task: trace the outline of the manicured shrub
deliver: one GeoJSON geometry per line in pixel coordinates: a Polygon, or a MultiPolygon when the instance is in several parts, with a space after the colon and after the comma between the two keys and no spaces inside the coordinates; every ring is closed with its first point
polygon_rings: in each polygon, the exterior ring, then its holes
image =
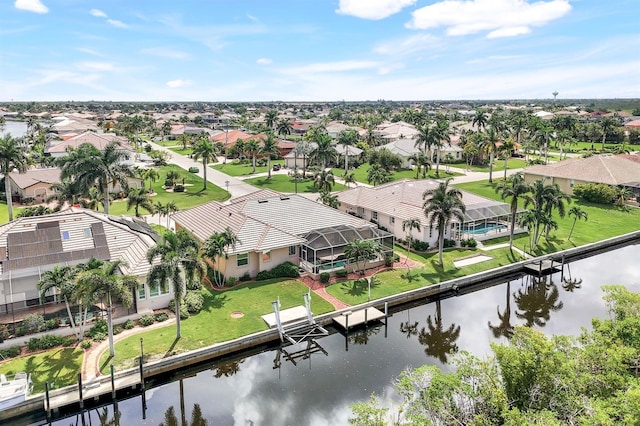
{"type": "Polygon", "coordinates": [[[397,263],[398,262],[400,261],[400,256],[398,254],[394,253],[393,257],[393,261],[397,263]]]}
{"type": "Polygon", "coordinates": [[[246,273],[239,277],[239,281],[243,282],[252,280],[251,279],[251,275],[250,277],[249,273],[246,273]]]}
{"type": "Polygon", "coordinates": [[[6,324],[0,324],[0,342],[9,338],[10,334],[8,328],[6,324]]]}
{"type": "Polygon", "coordinates": [[[154,322],[155,324],[155,319],[154,315],[153,315],[150,314],[142,316],[139,320],[139,322],[141,326],[146,327],[152,325],[154,322]]]}
{"type": "Polygon", "coordinates": [[[415,240],[412,240],[412,250],[420,252],[427,251],[429,247],[429,244],[430,243],[418,240],[413,239],[415,240]]]}
{"type": "Polygon", "coordinates": [[[477,242],[475,239],[471,238],[466,241],[469,248],[476,248],[478,243],[477,242]]]}
{"type": "Polygon", "coordinates": [[[59,327],[59,323],[58,319],[48,319],[50,320],[46,320],[44,324],[44,328],[47,330],[50,330],[55,329],[59,327]]]}
{"type": "Polygon", "coordinates": [[[335,272],[336,277],[340,278],[344,278],[348,276],[348,271],[345,269],[340,269],[336,271],[335,272]]]}
{"type": "Polygon", "coordinates": [[[598,184],[591,183],[587,184],[576,184],[573,189],[573,194],[581,200],[599,204],[611,204],[617,199],[617,191],[614,187],[604,184],[598,184]]]}
{"type": "Polygon", "coordinates": [[[26,334],[36,333],[44,329],[45,323],[43,315],[38,313],[34,313],[28,315],[24,318],[22,327],[25,329],[26,334]]]}
{"type": "Polygon", "coordinates": [[[123,324],[123,328],[127,330],[132,329],[135,327],[135,322],[132,320],[128,320],[123,324]]]}
{"type": "Polygon", "coordinates": [[[203,306],[204,302],[204,297],[201,292],[197,291],[190,291],[185,295],[183,303],[187,310],[191,314],[196,314],[200,312],[203,306]]]}
{"type": "Polygon", "coordinates": [[[447,239],[445,237],[444,242],[444,248],[449,248],[454,247],[456,246],[456,242],[455,240],[447,239]]]}
{"type": "Polygon", "coordinates": [[[228,277],[226,280],[226,286],[231,287],[233,287],[235,284],[237,280],[237,278],[235,277],[228,277]]]}
{"type": "Polygon", "coordinates": [[[321,283],[328,283],[330,279],[330,273],[326,272],[322,272],[319,277],[321,283]]]}
{"type": "Polygon", "coordinates": [[[93,334],[92,339],[94,341],[99,342],[104,341],[107,337],[107,333],[97,332],[93,334]]]}
{"type": "Polygon", "coordinates": [[[8,348],[2,349],[0,349],[0,359],[4,359],[13,358],[19,356],[21,353],[21,347],[19,346],[13,346],[8,348]]]}
{"type": "Polygon", "coordinates": [[[33,338],[28,341],[27,346],[28,350],[32,352],[40,350],[44,350],[59,346],[69,346],[74,344],[75,342],[74,338],[70,337],[59,336],[53,335],[46,335],[39,338],[33,338]]]}
{"type": "MultiPolygon", "coordinates": [[[[180,306],[180,319],[187,319],[191,316],[190,315],[185,305],[184,301],[183,301],[180,306]]],[[[175,301],[173,298],[170,302],[168,307],[170,311],[176,313],[175,301]]]]}
{"type": "Polygon", "coordinates": [[[270,270],[264,271],[259,272],[256,276],[256,280],[258,281],[276,278],[280,278],[284,277],[291,278],[296,278],[300,276],[299,271],[299,267],[291,262],[284,262],[270,270]]]}
{"type": "Polygon", "coordinates": [[[157,322],[163,322],[169,319],[168,314],[164,312],[159,312],[161,313],[157,313],[154,315],[156,323],[157,322]]]}
{"type": "Polygon", "coordinates": [[[386,267],[390,267],[393,266],[394,260],[393,256],[391,255],[386,255],[384,258],[384,263],[386,267]]]}
{"type": "Polygon", "coordinates": [[[123,330],[124,329],[120,326],[118,325],[113,327],[113,334],[115,335],[120,334],[123,330]]]}
{"type": "Polygon", "coordinates": [[[89,339],[85,339],[80,343],[80,347],[85,350],[90,348],[92,346],[93,342],[93,341],[89,339]]]}
{"type": "Polygon", "coordinates": [[[92,338],[93,340],[97,341],[96,335],[107,335],[108,333],[108,328],[107,321],[103,319],[99,319],[94,322],[94,326],[90,329],[88,333],[86,333],[88,337],[92,338]]]}
{"type": "Polygon", "coordinates": [[[185,192],[185,188],[184,185],[178,184],[174,186],[173,191],[176,192],[185,192]]]}
{"type": "Polygon", "coordinates": [[[199,172],[199,168],[197,167],[189,167],[188,171],[191,173],[197,173],[199,172]]]}

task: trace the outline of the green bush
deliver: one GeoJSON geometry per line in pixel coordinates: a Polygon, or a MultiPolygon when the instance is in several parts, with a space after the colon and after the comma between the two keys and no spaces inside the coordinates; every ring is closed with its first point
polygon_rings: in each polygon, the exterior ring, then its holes
{"type": "Polygon", "coordinates": [[[99,342],[104,341],[107,337],[107,333],[97,332],[93,334],[92,339],[94,341],[99,342]]]}
{"type": "Polygon", "coordinates": [[[173,191],[174,192],[185,192],[185,188],[184,185],[178,184],[174,186],[173,191]]]}
{"type": "Polygon", "coordinates": [[[389,267],[393,266],[394,260],[393,256],[391,255],[385,255],[384,259],[384,263],[385,267],[389,267]]]}
{"type": "Polygon", "coordinates": [[[13,346],[8,348],[2,349],[0,349],[0,359],[4,359],[13,358],[19,356],[21,353],[21,347],[19,346],[13,346]]]}
{"type": "Polygon", "coordinates": [[[348,276],[348,271],[345,269],[340,269],[336,271],[335,272],[336,277],[340,278],[344,278],[348,276]]]}
{"type": "Polygon", "coordinates": [[[92,346],[93,342],[93,341],[89,339],[85,339],[80,343],[80,347],[85,350],[90,348],[92,346]]]}
{"type": "Polygon", "coordinates": [[[199,168],[197,167],[189,167],[188,171],[191,173],[197,173],[199,172],[199,168]]]}
{"type": "Polygon", "coordinates": [[[256,280],[259,281],[276,278],[297,278],[300,276],[299,271],[299,267],[291,262],[285,262],[267,271],[262,271],[257,274],[256,280]]]}
{"type": "Polygon", "coordinates": [[[8,328],[6,324],[0,324],[0,342],[9,338],[10,334],[8,328]]]}
{"type": "Polygon", "coordinates": [[[123,325],[123,328],[127,330],[132,329],[135,327],[135,322],[131,320],[127,320],[123,325]]]}
{"type": "Polygon", "coordinates": [[[44,318],[42,314],[36,313],[32,313],[34,314],[29,314],[24,318],[22,326],[25,330],[26,334],[30,334],[39,332],[44,328],[45,324],[44,318]]]}
{"type": "Polygon", "coordinates": [[[157,322],[163,322],[169,319],[168,314],[164,312],[161,312],[154,315],[156,323],[157,322]]]}
{"type": "Polygon", "coordinates": [[[429,243],[427,242],[422,241],[414,239],[413,241],[412,239],[412,249],[415,251],[422,252],[427,251],[429,247],[429,243]]]}
{"type": "Polygon", "coordinates": [[[124,329],[120,326],[118,325],[113,327],[113,334],[115,335],[120,334],[123,330],[124,329]]]}
{"type": "Polygon", "coordinates": [[[251,279],[251,277],[249,273],[246,273],[239,277],[239,281],[243,282],[252,280],[251,279]]]}
{"type": "Polygon", "coordinates": [[[330,273],[326,272],[322,272],[319,277],[321,283],[325,283],[325,284],[329,282],[330,278],[330,273]]]}
{"type": "Polygon", "coordinates": [[[478,243],[477,242],[475,239],[471,238],[466,241],[468,247],[471,248],[476,248],[478,243]]]}
{"type": "Polygon", "coordinates": [[[617,199],[617,191],[614,187],[604,184],[599,184],[590,183],[586,184],[576,184],[573,189],[573,194],[581,200],[599,204],[611,204],[617,199]]]}
{"type": "Polygon", "coordinates": [[[97,341],[96,335],[107,335],[108,333],[108,325],[106,320],[102,319],[97,319],[94,323],[93,327],[91,328],[87,334],[87,336],[97,341]]]}
{"type": "Polygon", "coordinates": [[[201,292],[197,291],[188,291],[184,298],[184,304],[190,314],[196,314],[200,312],[203,306],[204,302],[204,297],[201,292]]]}
{"type": "Polygon", "coordinates": [[[46,335],[39,338],[32,338],[27,342],[27,347],[30,352],[49,349],[59,346],[69,346],[75,344],[75,339],[71,337],[58,336],[54,335],[46,335]]]}
{"type": "Polygon", "coordinates": [[[59,323],[58,319],[54,319],[45,320],[44,327],[46,330],[50,330],[55,329],[59,327],[59,323]]]}
{"type": "Polygon", "coordinates": [[[447,239],[445,237],[444,242],[444,248],[449,248],[454,247],[456,246],[456,242],[455,240],[447,239]]]}
{"type": "Polygon", "coordinates": [[[226,280],[226,286],[231,287],[233,287],[235,284],[237,280],[237,278],[235,277],[228,277],[226,280]]]}
{"type": "Polygon", "coordinates": [[[139,323],[144,327],[146,327],[152,325],[154,322],[155,324],[155,319],[154,315],[149,314],[143,316],[139,319],[139,323]]]}
{"type": "MultiPolygon", "coordinates": [[[[180,306],[180,319],[182,320],[187,319],[191,316],[190,315],[186,306],[185,303],[181,303],[180,306]]],[[[169,308],[172,312],[176,313],[175,300],[176,299],[172,299],[169,304],[169,308]]]]}

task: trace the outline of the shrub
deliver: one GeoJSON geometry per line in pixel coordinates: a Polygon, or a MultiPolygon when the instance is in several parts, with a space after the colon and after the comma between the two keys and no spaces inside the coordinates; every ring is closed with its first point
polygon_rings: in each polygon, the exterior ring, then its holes
{"type": "Polygon", "coordinates": [[[477,242],[474,238],[471,238],[467,240],[467,246],[470,248],[476,248],[478,243],[477,242]]]}
{"type": "Polygon", "coordinates": [[[123,328],[122,327],[118,325],[113,327],[113,334],[115,335],[120,334],[123,330],[123,328]]]}
{"type": "Polygon", "coordinates": [[[24,318],[22,327],[25,329],[26,334],[30,334],[38,332],[44,328],[45,325],[44,316],[38,313],[34,313],[28,315],[24,318]]]}
{"type": "Polygon", "coordinates": [[[139,319],[139,323],[144,327],[146,327],[152,325],[154,322],[155,324],[155,319],[154,315],[149,314],[143,316],[139,319]]]}
{"type": "Polygon", "coordinates": [[[92,340],[98,342],[100,342],[106,339],[107,337],[107,333],[97,332],[92,336],[92,340]]]}
{"type": "Polygon", "coordinates": [[[457,246],[456,245],[456,241],[455,240],[447,239],[445,237],[444,242],[444,248],[448,248],[457,246]]]}
{"type": "Polygon", "coordinates": [[[59,327],[59,323],[58,319],[54,319],[45,320],[44,327],[46,330],[50,330],[55,329],[59,327]]]}
{"type": "Polygon", "coordinates": [[[460,243],[461,247],[467,247],[467,243],[468,244],[466,239],[461,239],[460,243]]]}
{"type": "Polygon", "coordinates": [[[616,200],[617,192],[614,187],[604,184],[598,184],[591,183],[587,184],[576,184],[573,189],[573,194],[580,199],[584,201],[601,204],[611,204],[616,200]]]}
{"type": "Polygon", "coordinates": [[[184,185],[178,184],[174,186],[173,191],[176,192],[185,192],[185,188],[184,185]]]}
{"type": "Polygon", "coordinates": [[[251,277],[249,273],[246,273],[239,277],[239,281],[241,281],[242,282],[251,280],[251,277]]]}
{"type": "Polygon", "coordinates": [[[430,243],[418,240],[413,239],[415,240],[412,240],[412,250],[420,252],[427,251],[429,247],[429,244],[430,243]]]}
{"type": "Polygon", "coordinates": [[[19,346],[13,346],[8,348],[2,349],[0,349],[0,359],[4,359],[18,357],[21,353],[21,347],[19,346]]]}
{"type": "Polygon", "coordinates": [[[135,322],[131,320],[127,320],[123,325],[123,328],[127,330],[132,329],[135,327],[135,322]]]}
{"type": "Polygon", "coordinates": [[[0,324],[0,342],[9,338],[10,334],[8,328],[6,324],[0,324]]]}
{"type": "Polygon", "coordinates": [[[235,277],[228,277],[226,280],[226,285],[229,287],[233,287],[235,284],[237,280],[237,278],[235,277]]]}
{"type": "MultiPolygon", "coordinates": [[[[182,320],[187,319],[191,316],[190,315],[185,304],[186,303],[181,303],[180,308],[180,319],[182,320]]],[[[172,299],[169,304],[169,308],[172,312],[176,313],[175,301],[176,300],[172,299]]]]}
{"type": "Polygon", "coordinates": [[[164,183],[164,186],[167,187],[173,187],[175,183],[174,181],[170,179],[166,179],[164,183]]]}
{"type": "Polygon", "coordinates": [[[385,255],[384,260],[384,265],[387,267],[389,267],[393,266],[394,260],[394,259],[393,255],[387,254],[389,255],[385,255]]]}
{"type": "Polygon", "coordinates": [[[149,144],[145,144],[144,149],[146,153],[150,153],[152,150],[153,149],[151,145],[149,144]]]}
{"type": "Polygon", "coordinates": [[[32,338],[28,341],[27,346],[28,350],[32,352],[39,350],[44,350],[52,348],[58,346],[69,346],[74,344],[75,342],[74,338],[70,337],[66,337],[53,335],[46,335],[39,338],[32,338]]]}
{"type": "Polygon", "coordinates": [[[89,339],[85,339],[80,343],[80,347],[85,350],[90,348],[92,346],[93,342],[93,341],[89,339]]]}
{"type": "Polygon", "coordinates": [[[164,312],[161,312],[154,315],[156,323],[157,322],[163,322],[169,319],[168,314],[164,312]]]}
{"type": "Polygon", "coordinates": [[[196,314],[200,312],[203,306],[204,302],[204,298],[201,292],[197,291],[190,291],[185,294],[184,300],[184,304],[190,314],[196,314]]]}
{"type": "Polygon", "coordinates": [[[395,262],[399,262],[400,260],[400,256],[398,254],[394,253],[393,256],[393,261],[395,262]]]}
{"type": "Polygon", "coordinates": [[[188,171],[191,173],[197,173],[199,172],[199,168],[197,167],[189,167],[188,171]]]}
{"type": "Polygon", "coordinates": [[[336,271],[335,272],[336,277],[340,278],[344,278],[347,277],[348,273],[349,272],[345,269],[340,269],[336,271]]]}
{"type": "Polygon", "coordinates": [[[258,281],[276,278],[286,277],[289,278],[295,278],[299,277],[299,267],[291,262],[285,262],[267,271],[262,271],[257,274],[256,279],[258,281]]]}
{"type": "Polygon", "coordinates": [[[325,284],[329,282],[330,278],[330,273],[326,272],[322,272],[319,277],[321,283],[325,283],[325,284]]]}
{"type": "MultiPolygon", "coordinates": [[[[91,338],[95,341],[99,341],[96,336],[103,335],[101,336],[106,336],[108,332],[108,328],[107,321],[103,319],[99,319],[94,322],[93,327],[85,334],[91,338]]],[[[104,337],[101,339],[104,340],[104,337]]]]}

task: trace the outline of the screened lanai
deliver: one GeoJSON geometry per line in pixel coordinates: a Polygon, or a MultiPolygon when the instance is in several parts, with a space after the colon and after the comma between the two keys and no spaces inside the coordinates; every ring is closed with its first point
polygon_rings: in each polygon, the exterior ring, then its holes
{"type": "Polygon", "coordinates": [[[452,224],[455,239],[465,239],[472,238],[480,240],[486,237],[492,237],[509,231],[511,213],[509,204],[485,199],[483,201],[469,204],[466,207],[463,224],[457,223],[452,224]]]}
{"type": "Polygon", "coordinates": [[[379,261],[389,254],[393,255],[393,235],[374,226],[355,227],[347,225],[338,225],[312,231],[305,235],[306,243],[301,245],[300,265],[307,271],[313,274],[346,268],[348,261],[344,253],[345,247],[350,243],[357,240],[374,240],[382,247],[382,255],[375,258],[371,262],[379,261]]]}

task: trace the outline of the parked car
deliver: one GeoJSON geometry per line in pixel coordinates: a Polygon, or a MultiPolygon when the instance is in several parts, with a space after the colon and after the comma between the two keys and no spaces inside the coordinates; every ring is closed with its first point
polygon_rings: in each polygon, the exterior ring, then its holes
{"type": "Polygon", "coordinates": [[[272,168],[274,172],[275,171],[279,171],[281,169],[281,165],[279,164],[274,164],[272,168]]]}

